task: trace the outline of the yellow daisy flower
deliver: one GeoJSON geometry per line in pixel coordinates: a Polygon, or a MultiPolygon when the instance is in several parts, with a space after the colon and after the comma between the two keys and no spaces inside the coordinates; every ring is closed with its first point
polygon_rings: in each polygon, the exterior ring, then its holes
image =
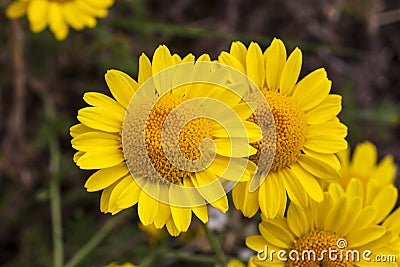
{"type": "Polygon", "coordinates": [[[377,210],[374,223],[380,223],[390,213],[397,203],[398,194],[398,190],[393,184],[396,172],[396,167],[393,161],[393,157],[389,155],[385,157],[377,164],[377,148],[370,142],[366,141],[357,145],[353,153],[352,160],[350,160],[350,149],[344,150],[337,154],[342,166],[340,172],[341,178],[332,182],[329,186],[329,191],[333,194],[339,197],[344,195],[360,197],[364,206],[373,205],[377,210]]]}
{"type": "Polygon", "coordinates": [[[399,267],[400,265],[400,208],[397,209],[391,214],[386,218],[382,224],[386,229],[388,231],[392,234],[392,237],[388,244],[388,246],[392,247],[394,250],[398,252],[396,255],[397,263],[399,267]]]}
{"type": "Polygon", "coordinates": [[[108,86],[115,100],[100,93],[86,93],[83,98],[91,107],[82,108],[78,113],[80,123],[71,128],[72,146],[78,150],[73,159],[81,169],[100,169],[87,180],[85,186],[89,192],[102,190],[100,208],[102,212],[109,212],[113,214],[137,204],[139,217],[144,226],[152,224],[159,229],[166,226],[170,234],[176,236],[187,230],[191,222],[192,212],[204,223],[208,220],[207,203],[224,212],[229,208],[226,193],[232,182],[249,179],[256,168],[255,164],[246,159],[257,152],[249,143],[262,139],[261,133],[256,124],[246,121],[253,112],[250,103],[242,103],[242,97],[228,90],[224,84],[224,69],[211,62],[208,55],[202,55],[196,62],[191,54],[182,59],[176,54],[172,55],[166,46],[161,46],[154,52],[152,63],[145,54],[140,55],[139,64],[138,83],[122,71],[109,70],[105,77],[108,86]]]}
{"type": "Polygon", "coordinates": [[[257,266],[253,264],[252,259],[249,260],[247,264],[247,265],[240,261],[236,259],[231,259],[228,263],[228,267],[253,267],[257,266]]]}
{"type": "Polygon", "coordinates": [[[17,0],[9,5],[6,11],[6,16],[11,19],[16,19],[26,15],[29,21],[31,31],[35,33],[41,32],[48,26],[53,33],[57,40],[62,40],[67,37],[70,27],[76,30],[81,30],[86,27],[92,28],[96,26],[97,23],[96,18],[102,18],[108,15],[108,10],[113,4],[115,0],[103,0],[99,1],[95,0],[17,0]]]}
{"type": "Polygon", "coordinates": [[[137,266],[130,263],[118,264],[117,262],[113,262],[103,267],[135,267],[137,266]]]}
{"type": "MultiPolygon", "coordinates": [[[[337,198],[326,192],[322,203],[310,200],[307,207],[302,207],[291,204],[288,209],[287,217],[283,218],[268,219],[263,216],[263,220],[259,226],[260,235],[251,236],[246,239],[247,246],[258,253],[253,259],[253,263],[257,266],[288,266],[292,267],[301,266],[382,266],[375,261],[377,255],[392,255],[397,252],[386,246],[392,235],[382,226],[371,224],[375,210],[372,206],[366,208],[362,207],[361,200],[357,197],[350,198],[346,197],[337,198]]],[[[387,262],[383,266],[390,266],[394,263],[387,262]]]]}
{"type": "MultiPolygon", "coordinates": [[[[258,157],[262,148],[262,143],[258,142],[251,144],[258,149],[258,154],[249,158],[261,168],[261,178],[259,189],[251,188],[251,181],[244,183],[238,183],[233,189],[233,198],[236,208],[240,209],[245,216],[252,218],[260,206],[261,211],[269,218],[283,215],[286,205],[286,195],[297,205],[306,205],[309,197],[319,202],[323,200],[323,192],[318,181],[322,180],[339,178],[340,163],[334,153],[345,149],[348,145],[344,138],[347,134],[347,127],[338,121],[337,115],[341,110],[341,95],[330,94],[331,84],[324,69],[317,69],[298,82],[302,61],[302,53],[297,47],[287,58],[286,49],[282,41],[275,38],[263,54],[258,44],[252,42],[247,49],[241,42],[233,42],[229,53],[223,51],[218,58],[219,62],[233,67],[246,74],[258,87],[264,94],[274,118],[276,131],[276,149],[272,164],[270,169],[263,167],[264,162],[258,162],[258,157]]],[[[252,117],[250,121],[258,121],[252,117]]]]}

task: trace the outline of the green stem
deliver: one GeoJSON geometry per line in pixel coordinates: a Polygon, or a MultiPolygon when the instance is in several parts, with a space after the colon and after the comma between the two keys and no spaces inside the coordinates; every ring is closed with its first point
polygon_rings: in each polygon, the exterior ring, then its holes
{"type": "Polygon", "coordinates": [[[53,257],[54,267],[62,267],[64,259],[63,246],[63,231],[62,224],[60,183],[60,162],[61,154],[60,149],[56,135],[51,135],[49,140],[50,158],[50,167],[49,165],[50,173],[50,204],[52,224],[53,253],[53,257]]]}
{"type": "Polygon", "coordinates": [[[90,239],[87,243],[78,250],[64,266],[65,267],[72,267],[77,266],[77,264],[81,262],[90,252],[98,246],[98,245],[112,230],[124,217],[121,213],[120,215],[112,218],[90,239]]]}
{"type": "Polygon", "coordinates": [[[208,238],[210,244],[213,250],[216,255],[218,263],[222,264],[222,266],[227,266],[227,259],[223,252],[219,239],[213,233],[207,226],[204,223],[203,228],[208,238]]]}

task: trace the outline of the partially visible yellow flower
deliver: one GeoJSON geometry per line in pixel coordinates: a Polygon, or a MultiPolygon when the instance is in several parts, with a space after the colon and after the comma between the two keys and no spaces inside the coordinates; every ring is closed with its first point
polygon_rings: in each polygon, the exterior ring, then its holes
{"type": "Polygon", "coordinates": [[[136,265],[130,263],[118,264],[117,262],[113,262],[103,267],[136,267],[136,265]]]}
{"type": "MultiPolygon", "coordinates": [[[[222,52],[218,58],[219,62],[235,68],[247,75],[262,92],[268,102],[269,107],[265,108],[272,113],[276,130],[276,136],[268,136],[268,143],[256,142],[251,144],[257,149],[259,153],[249,158],[262,169],[260,178],[264,178],[257,190],[252,189],[252,181],[239,183],[231,190],[235,207],[248,217],[254,216],[260,207],[264,215],[270,218],[277,216],[283,216],[286,206],[286,195],[296,204],[306,206],[309,197],[319,202],[323,200],[323,193],[319,181],[339,178],[340,164],[335,154],[348,146],[344,138],[347,134],[347,127],[339,121],[337,116],[341,109],[341,96],[330,93],[332,83],[327,77],[327,73],[323,68],[315,70],[299,81],[302,62],[302,52],[298,47],[288,56],[283,42],[278,39],[274,39],[269,47],[263,52],[257,43],[251,43],[247,48],[240,42],[232,43],[230,52],[222,52]],[[276,150],[270,170],[265,166],[269,164],[259,159],[261,150],[276,141],[276,150]]],[[[252,117],[250,121],[257,121],[252,117]]]]}
{"type": "Polygon", "coordinates": [[[228,263],[228,267],[255,267],[257,266],[253,263],[252,259],[253,261],[252,257],[248,262],[247,265],[240,261],[236,259],[231,259],[228,263]]]}
{"type": "Polygon", "coordinates": [[[246,265],[242,262],[236,259],[231,259],[228,263],[227,267],[245,267],[246,265]]]}
{"type": "Polygon", "coordinates": [[[385,156],[378,164],[378,153],[375,145],[368,141],[366,141],[357,145],[353,153],[352,159],[350,161],[350,148],[349,148],[338,153],[338,156],[341,163],[341,171],[340,169],[341,178],[334,181],[340,183],[345,189],[351,178],[360,178],[365,186],[369,181],[373,180],[381,186],[392,184],[395,178],[396,171],[396,167],[394,163],[392,155],[385,156]]]}
{"type": "Polygon", "coordinates": [[[153,224],[149,225],[143,225],[143,224],[139,222],[138,224],[138,228],[148,234],[149,238],[149,241],[150,245],[154,245],[158,243],[159,240],[163,239],[165,233],[163,229],[157,229],[153,224]]]}
{"type": "Polygon", "coordinates": [[[392,234],[392,237],[388,245],[398,251],[397,256],[397,263],[399,267],[400,265],[400,208],[397,209],[391,214],[386,218],[382,224],[386,229],[388,231],[392,234]]]}
{"type": "Polygon", "coordinates": [[[375,207],[376,211],[374,223],[380,223],[392,210],[397,202],[398,192],[397,188],[393,184],[396,171],[396,167],[393,161],[393,157],[389,155],[385,157],[378,163],[377,150],[375,146],[370,142],[366,141],[357,145],[353,153],[352,159],[350,161],[350,149],[342,151],[338,155],[342,167],[340,171],[341,178],[332,182],[329,186],[329,191],[336,196],[341,196],[345,194],[349,196],[357,196],[361,198],[364,207],[371,205],[375,207]]]}
{"type": "Polygon", "coordinates": [[[114,4],[114,0],[17,0],[8,6],[6,12],[6,16],[11,19],[15,19],[27,15],[30,25],[31,31],[37,33],[42,31],[48,26],[53,33],[57,40],[62,40],[67,37],[70,27],[76,30],[81,30],[86,27],[92,28],[96,26],[97,23],[96,18],[102,18],[107,16],[109,8],[114,4]]]}
{"type": "Polygon", "coordinates": [[[326,192],[323,201],[319,203],[311,199],[307,207],[296,206],[292,203],[288,207],[287,217],[283,218],[268,219],[262,216],[262,221],[259,226],[260,235],[251,236],[246,239],[247,246],[259,254],[251,260],[257,266],[288,266],[292,267],[311,266],[324,266],[328,267],[339,266],[347,267],[360,266],[394,266],[393,261],[378,265],[374,259],[378,255],[391,255],[399,253],[395,249],[387,246],[392,234],[383,226],[372,223],[376,209],[372,206],[362,207],[360,198],[343,196],[338,198],[326,192]],[[370,261],[362,255],[367,250],[371,251],[368,255],[370,261]],[[358,259],[356,254],[355,250],[360,253],[358,259]],[[333,250],[337,251],[331,254],[333,250]]]}

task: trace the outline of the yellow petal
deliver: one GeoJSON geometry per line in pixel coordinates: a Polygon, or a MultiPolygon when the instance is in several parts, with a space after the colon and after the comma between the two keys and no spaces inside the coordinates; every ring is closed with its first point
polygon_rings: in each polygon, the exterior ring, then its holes
{"type": "MultiPolygon", "coordinates": [[[[292,245],[294,241],[293,235],[288,230],[283,227],[281,227],[279,223],[276,223],[277,220],[272,220],[268,221],[265,221],[261,223],[260,222],[259,228],[261,235],[268,238],[268,242],[278,247],[285,249],[289,249],[292,245]]],[[[281,221],[282,224],[284,224],[284,220],[283,222],[281,221]]]]}
{"type": "Polygon", "coordinates": [[[206,205],[201,205],[203,206],[193,207],[192,206],[192,210],[195,215],[204,223],[207,223],[208,219],[208,210],[206,205]]]}
{"type": "Polygon", "coordinates": [[[301,154],[298,160],[298,164],[305,170],[318,178],[323,179],[329,179],[327,180],[337,179],[340,177],[340,173],[337,170],[321,161],[317,159],[301,154]]]}
{"type": "Polygon", "coordinates": [[[156,182],[148,181],[144,186],[142,191],[141,192],[139,197],[138,208],[138,212],[140,220],[145,226],[153,223],[158,211],[158,200],[156,199],[152,196],[147,193],[148,192],[152,192],[152,194],[159,194],[159,186],[158,182],[156,182]]]}
{"type": "Polygon", "coordinates": [[[290,176],[289,172],[286,168],[284,169],[279,171],[280,175],[284,179],[282,179],[284,184],[289,198],[295,205],[302,206],[306,206],[308,201],[307,193],[304,191],[302,186],[299,180],[295,178],[290,176]]]}
{"type": "Polygon", "coordinates": [[[79,151],[75,153],[73,159],[73,161],[76,163],[85,153],[86,155],[86,152],[80,151],[79,151]]]}
{"type": "Polygon", "coordinates": [[[134,180],[133,176],[132,178],[131,176],[132,182],[128,185],[127,185],[125,189],[121,192],[118,199],[117,200],[117,205],[118,209],[126,209],[137,204],[140,195],[141,189],[134,180]]]}
{"type": "Polygon", "coordinates": [[[353,229],[356,230],[362,229],[368,226],[369,225],[371,225],[375,217],[376,211],[374,207],[372,206],[367,206],[361,210],[354,225],[353,229]]]}
{"type": "Polygon", "coordinates": [[[175,225],[174,220],[173,221],[172,216],[170,216],[169,220],[167,222],[166,226],[168,231],[171,236],[177,236],[181,233],[177,228],[175,225]]]}
{"type": "Polygon", "coordinates": [[[250,181],[248,182],[241,182],[235,185],[235,186],[232,191],[232,195],[235,207],[239,210],[241,210],[244,216],[251,218],[252,217],[256,214],[259,208],[259,191],[258,189],[252,192],[249,192],[249,187],[250,181]]]}
{"type": "Polygon", "coordinates": [[[139,58],[139,65],[138,80],[139,84],[142,84],[148,79],[152,76],[152,70],[151,63],[148,57],[147,57],[143,52],[139,58]]]}
{"type": "Polygon", "coordinates": [[[293,93],[293,98],[295,98],[304,111],[310,110],[322,102],[328,95],[331,88],[331,81],[326,78],[326,71],[323,69],[317,69],[303,78],[296,86],[293,93]]]}
{"type": "Polygon", "coordinates": [[[190,208],[184,207],[179,207],[171,206],[171,214],[176,226],[178,230],[182,232],[186,232],[189,227],[191,221],[192,213],[190,208]]]}
{"type": "Polygon", "coordinates": [[[356,247],[362,246],[371,242],[381,237],[386,233],[385,228],[381,226],[374,225],[368,227],[351,232],[345,237],[348,242],[353,248],[356,247]]]}
{"type": "Polygon", "coordinates": [[[247,136],[249,144],[250,143],[256,142],[261,140],[262,139],[262,135],[260,127],[254,123],[247,121],[243,121],[241,126],[233,125],[225,125],[225,129],[224,127],[218,125],[219,127],[212,131],[212,136],[218,138],[246,138],[246,134],[247,136]],[[243,130],[244,127],[245,133],[243,130]]]}
{"type": "MultiPolygon", "coordinates": [[[[193,178],[193,183],[197,188],[200,194],[211,204],[216,201],[224,197],[226,198],[226,193],[223,187],[218,179],[217,179],[216,175],[207,170],[196,172],[193,178]]],[[[221,211],[226,211],[227,207],[224,205],[216,208],[221,208],[221,211]]],[[[217,202],[220,204],[225,204],[221,203],[217,202]]]]}
{"type": "Polygon", "coordinates": [[[339,230],[338,233],[342,235],[342,236],[346,236],[353,228],[362,207],[362,203],[361,199],[356,197],[356,198],[351,199],[348,203],[348,207],[344,214],[341,216],[346,220],[339,230]]]}
{"type": "Polygon", "coordinates": [[[302,54],[300,49],[296,48],[291,54],[288,59],[284,66],[282,71],[282,75],[280,81],[280,92],[284,95],[290,96],[293,94],[294,88],[299,76],[302,64],[302,54]]]}
{"type": "Polygon", "coordinates": [[[125,109],[117,102],[111,98],[103,94],[95,92],[89,92],[85,93],[83,98],[85,102],[92,106],[101,108],[102,109],[107,112],[117,112],[123,118],[125,115],[125,109]]]}
{"type": "Polygon", "coordinates": [[[73,148],[77,150],[86,151],[96,150],[109,149],[114,149],[118,150],[121,146],[121,141],[119,135],[103,132],[87,132],[76,137],[72,139],[71,143],[73,148]]]}
{"type": "Polygon", "coordinates": [[[226,52],[222,52],[218,57],[218,61],[221,63],[232,67],[243,73],[246,73],[244,66],[241,62],[232,55],[226,52]]]}
{"type": "Polygon", "coordinates": [[[160,45],[155,51],[153,56],[152,65],[152,72],[154,79],[155,89],[161,94],[171,89],[172,81],[172,77],[166,76],[171,72],[166,71],[159,73],[164,70],[173,65],[173,60],[170,52],[168,48],[164,45],[160,45]],[[154,74],[160,73],[158,75],[154,74]]]}
{"type": "Polygon", "coordinates": [[[345,197],[341,197],[343,198],[338,199],[333,208],[329,210],[328,215],[325,221],[324,230],[327,230],[332,232],[337,233],[341,230],[342,226],[346,224],[347,222],[346,223],[347,218],[344,217],[344,211],[346,211],[347,207],[347,198],[345,197]]]}
{"type": "Polygon", "coordinates": [[[43,1],[40,0],[36,1],[30,1],[30,3],[27,10],[27,16],[30,23],[31,30],[34,32],[39,32],[45,29],[47,25],[48,21],[48,10],[49,2],[47,1],[43,1]]]}
{"type": "Polygon", "coordinates": [[[246,246],[253,250],[259,252],[257,251],[264,250],[266,245],[267,245],[266,241],[262,236],[258,235],[254,235],[246,238],[246,246]]]}
{"type": "Polygon", "coordinates": [[[209,171],[214,174],[227,180],[239,182],[243,176],[247,175],[250,176],[248,173],[247,168],[251,168],[250,164],[248,160],[243,158],[229,158],[217,155],[214,160],[208,168],[209,171]]]}
{"type": "Polygon", "coordinates": [[[96,0],[83,0],[87,3],[94,7],[101,8],[108,8],[114,4],[114,0],[104,0],[100,1],[96,0]]]}
{"type": "Polygon", "coordinates": [[[359,173],[362,177],[369,176],[369,175],[373,169],[377,161],[378,156],[377,155],[377,150],[375,146],[370,142],[364,142],[359,144],[358,144],[354,150],[353,155],[352,161],[350,165],[351,171],[354,173],[359,173]]]}
{"type": "Polygon", "coordinates": [[[246,57],[246,72],[248,77],[257,85],[259,89],[262,89],[264,85],[265,77],[265,65],[262,52],[261,49],[257,43],[251,42],[248,49],[246,57]]]}
{"type": "Polygon", "coordinates": [[[398,191],[394,185],[389,184],[382,188],[376,196],[372,202],[372,204],[377,212],[375,218],[374,223],[378,224],[378,223],[382,222],[385,217],[387,217],[392,210],[396,204],[398,195],[398,191]]]}
{"type": "Polygon", "coordinates": [[[320,203],[323,199],[323,195],[322,190],[319,184],[313,176],[307,171],[303,169],[300,165],[296,164],[291,166],[290,174],[291,172],[299,181],[303,187],[304,189],[311,198],[320,203]]]}
{"type": "Polygon", "coordinates": [[[113,167],[118,165],[125,160],[122,151],[113,149],[105,149],[103,150],[86,152],[76,163],[81,169],[99,169],[113,167]]]}
{"type": "MultiPolygon", "coordinates": [[[[192,215],[191,213],[191,209],[187,207],[182,207],[170,205],[171,213],[171,214],[174,221],[175,225],[179,231],[184,232],[186,232],[190,224],[192,215]]],[[[182,188],[180,187],[174,186],[170,186],[169,191],[169,198],[171,203],[178,203],[181,199],[180,195],[182,194],[182,188]]]]}
{"type": "Polygon", "coordinates": [[[239,41],[238,41],[231,43],[230,54],[238,60],[242,65],[242,66],[246,66],[246,61],[247,49],[244,44],[239,41]]]}
{"type": "Polygon", "coordinates": [[[125,108],[127,108],[132,97],[134,93],[137,88],[137,84],[134,80],[124,73],[120,71],[116,70],[110,70],[106,72],[105,78],[108,86],[112,94],[117,101],[125,108]]]}
{"type": "Polygon", "coordinates": [[[233,142],[229,140],[223,139],[215,139],[217,140],[213,140],[215,147],[215,152],[220,155],[228,157],[245,157],[253,155],[257,153],[257,149],[249,145],[247,141],[242,139],[238,139],[233,142]]]}
{"type": "Polygon", "coordinates": [[[98,8],[93,6],[89,4],[85,1],[75,1],[75,3],[79,9],[80,9],[85,13],[93,17],[97,17],[102,18],[106,16],[108,12],[107,13],[107,9],[102,8],[98,8]]]}
{"type": "Polygon", "coordinates": [[[327,165],[331,166],[333,169],[337,170],[341,170],[341,164],[336,154],[328,154],[320,153],[310,150],[306,148],[303,148],[303,151],[305,155],[310,157],[319,161],[321,161],[327,165]]]}
{"type": "Polygon", "coordinates": [[[298,237],[300,237],[307,233],[308,233],[309,229],[308,223],[308,219],[304,211],[304,208],[299,207],[294,205],[290,205],[287,215],[287,222],[289,227],[294,234],[298,237]]]}
{"type": "Polygon", "coordinates": [[[29,1],[19,0],[21,1],[16,1],[12,3],[7,7],[6,12],[6,16],[11,19],[16,19],[21,17],[25,15],[27,11],[28,6],[30,3],[29,1]]]}
{"type": "MultiPolygon", "coordinates": [[[[76,5],[72,2],[66,2],[63,7],[63,15],[67,24],[71,26],[73,29],[78,30],[82,30],[85,26],[84,22],[82,20],[79,16],[79,11],[77,11],[76,5]]],[[[47,1],[43,1],[41,2],[46,2],[47,4],[47,1]]]]}
{"type": "Polygon", "coordinates": [[[104,189],[101,196],[100,203],[100,208],[101,212],[105,213],[110,212],[109,207],[109,200],[111,193],[115,187],[118,183],[119,182],[117,182],[112,185],[104,189]]]}
{"type": "Polygon", "coordinates": [[[82,123],[88,127],[99,130],[113,133],[117,133],[121,131],[122,125],[122,119],[118,113],[105,113],[102,109],[95,107],[88,107],[79,109],[77,119],[82,123]]]}
{"type": "Polygon", "coordinates": [[[84,125],[80,123],[75,125],[70,128],[70,134],[73,138],[81,134],[89,132],[99,132],[95,130],[84,125]]]}
{"type": "Polygon", "coordinates": [[[364,201],[364,192],[365,190],[363,185],[360,179],[356,178],[352,178],[347,185],[346,190],[346,195],[351,198],[358,197],[363,201],[364,201]]]}
{"type": "Polygon", "coordinates": [[[330,94],[318,105],[314,108],[306,112],[307,119],[307,123],[310,124],[317,124],[325,122],[330,120],[337,116],[340,111],[341,111],[342,107],[342,98],[340,95],[330,94]]]}
{"type": "Polygon", "coordinates": [[[53,33],[55,36],[57,40],[62,40],[66,38],[68,34],[68,27],[64,20],[62,7],[59,3],[55,2],[49,2],[48,7],[48,22],[50,29],[53,33]]]}
{"type": "Polygon", "coordinates": [[[286,194],[285,190],[284,185],[281,181],[278,181],[279,177],[274,172],[270,172],[264,181],[260,186],[259,193],[259,198],[260,208],[263,214],[268,218],[275,218],[278,214],[281,209],[282,211],[281,205],[286,207],[286,194]],[[282,204],[281,199],[285,200],[282,204]]]}
{"type": "Polygon", "coordinates": [[[268,88],[273,91],[278,91],[280,83],[282,71],[286,62],[286,49],[282,41],[274,38],[271,44],[267,49],[265,53],[266,55],[266,80],[268,88]]]}
{"type": "Polygon", "coordinates": [[[118,182],[111,193],[109,200],[109,209],[113,215],[122,210],[119,208],[117,204],[117,200],[119,199],[122,192],[132,183],[133,183],[133,179],[130,175],[124,178],[119,181],[118,182]]]}
{"type": "Polygon", "coordinates": [[[86,191],[91,192],[101,190],[109,186],[129,173],[129,171],[125,163],[122,163],[114,167],[107,168],[101,169],[90,176],[86,182],[84,186],[88,190],[86,191]]]}

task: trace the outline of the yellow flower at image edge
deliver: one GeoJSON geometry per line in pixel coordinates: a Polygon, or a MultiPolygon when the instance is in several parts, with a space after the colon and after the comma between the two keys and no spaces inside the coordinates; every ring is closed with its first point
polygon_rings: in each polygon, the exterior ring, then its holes
{"type": "Polygon", "coordinates": [[[119,264],[115,262],[113,262],[103,267],[135,267],[137,266],[130,263],[119,264]]]}
{"type": "MultiPolygon", "coordinates": [[[[235,68],[248,76],[262,91],[269,105],[266,109],[271,111],[275,122],[276,132],[276,150],[271,169],[262,173],[263,180],[257,190],[251,190],[249,182],[238,183],[232,190],[235,207],[240,209],[245,216],[250,217],[254,216],[259,208],[268,219],[277,216],[283,216],[286,206],[286,194],[295,205],[305,206],[310,198],[318,202],[323,200],[323,193],[319,181],[339,178],[340,164],[335,154],[348,146],[345,140],[347,133],[347,127],[340,122],[337,116],[341,109],[341,95],[330,94],[331,84],[324,69],[318,69],[309,74],[298,82],[302,61],[302,53],[297,47],[287,58],[286,49],[282,41],[275,38],[263,54],[257,43],[251,43],[247,49],[240,41],[232,43],[230,52],[222,52],[218,58],[219,62],[235,68]]],[[[259,155],[263,145],[261,141],[251,144],[260,151],[249,159],[260,166],[259,155]]],[[[258,122],[253,116],[250,121],[258,122]]]]}
{"type": "MultiPolygon", "coordinates": [[[[260,235],[251,236],[246,239],[247,246],[257,252],[258,256],[253,257],[253,263],[257,266],[289,266],[293,267],[302,266],[341,266],[345,267],[358,266],[381,266],[374,260],[376,255],[397,255],[398,251],[387,245],[392,236],[385,227],[371,223],[373,219],[375,210],[372,206],[363,208],[359,197],[343,197],[337,198],[325,192],[324,200],[320,203],[310,200],[308,207],[301,207],[290,204],[286,218],[268,219],[264,217],[259,226],[260,235]],[[276,253],[271,254],[272,250],[276,253]]],[[[397,266],[392,262],[382,262],[383,266],[397,266]]]]}
{"type": "MultiPolygon", "coordinates": [[[[253,111],[240,97],[223,88],[210,86],[204,88],[198,83],[193,86],[181,86],[175,90],[164,92],[161,85],[188,77],[185,67],[176,73],[168,72],[188,63],[189,69],[200,70],[202,64],[211,63],[208,55],[201,56],[196,62],[191,54],[182,59],[177,54],[171,55],[167,47],[161,45],[154,53],[152,63],[143,53],[139,60],[138,83],[123,72],[114,70],[108,71],[105,77],[109,88],[115,100],[103,94],[93,92],[84,94],[84,100],[93,107],[85,107],[78,112],[78,119],[81,123],[71,127],[72,145],[78,151],[73,159],[81,169],[99,169],[87,181],[85,186],[89,192],[103,190],[100,203],[101,211],[113,214],[137,204],[139,217],[144,226],[152,224],[159,229],[165,226],[170,234],[176,236],[181,232],[186,232],[192,220],[192,212],[204,223],[208,221],[207,203],[224,212],[228,211],[228,203],[225,190],[225,182],[248,180],[257,167],[246,158],[257,152],[248,142],[261,140],[261,132],[254,123],[246,121],[251,115],[253,111]],[[191,119],[198,111],[191,100],[198,100],[206,92],[208,98],[215,99],[222,103],[226,110],[212,102],[206,102],[198,107],[208,107],[203,111],[208,114],[216,113],[232,122],[231,116],[226,116],[231,109],[237,112],[237,118],[244,127],[246,138],[232,125],[234,131],[240,135],[234,137],[235,143],[231,143],[227,128],[206,117],[191,119]],[[171,145],[170,135],[177,138],[179,153],[172,154],[172,160],[176,154],[183,155],[185,159],[207,163],[204,168],[187,170],[179,168],[172,164],[166,154],[171,145]],[[178,132],[162,130],[167,126],[168,118],[172,125],[187,121],[178,132]],[[209,149],[203,145],[206,139],[212,140],[213,146],[209,149]],[[137,137],[142,138],[145,147],[141,148],[137,137]],[[139,126],[141,121],[144,125],[143,131],[139,126]],[[151,110],[147,117],[145,109],[151,110]],[[229,164],[230,176],[226,171],[229,164]],[[142,113],[146,115],[144,119],[140,117],[142,113]]],[[[208,70],[200,73],[210,73],[208,70]]]]}
{"type": "Polygon", "coordinates": [[[378,153],[376,147],[370,142],[366,141],[359,144],[355,147],[351,161],[350,159],[350,149],[344,150],[337,154],[341,163],[341,168],[340,170],[341,178],[337,180],[333,181],[329,184],[329,191],[338,197],[346,195],[350,197],[354,196],[358,196],[362,201],[363,206],[373,205],[376,211],[374,223],[380,223],[390,213],[397,203],[398,191],[394,185],[394,181],[396,172],[396,167],[393,161],[393,157],[389,155],[385,157],[378,163],[378,153]]]}
{"type": "Polygon", "coordinates": [[[31,31],[37,33],[42,31],[48,26],[58,40],[62,40],[67,37],[70,27],[76,30],[81,30],[86,27],[92,28],[96,26],[96,18],[102,18],[108,15],[108,10],[113,4],[115,0],[103,0],[99,1],[95,0],[17,0],[9,5],[6,11],[6,16],[11,19],[15,19],[27,15],[29,22],[31,31]]]}

